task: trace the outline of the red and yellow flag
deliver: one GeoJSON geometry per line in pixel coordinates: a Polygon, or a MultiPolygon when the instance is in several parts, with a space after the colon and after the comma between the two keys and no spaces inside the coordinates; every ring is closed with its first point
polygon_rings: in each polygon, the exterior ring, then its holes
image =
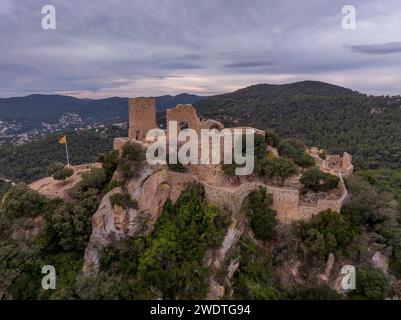
{"type": "Polygon", "coordinates": [[[66,136],[65,135],[61,137],[58,141],[59,144],[66,144],[66,136]]]}

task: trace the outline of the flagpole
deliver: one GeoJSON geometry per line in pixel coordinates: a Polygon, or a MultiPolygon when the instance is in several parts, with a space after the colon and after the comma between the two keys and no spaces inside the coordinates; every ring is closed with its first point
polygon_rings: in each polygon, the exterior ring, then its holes
{"type": "Polygon", "coordinates": [[[65,144],[66,152],[67,162],[67,166],[70,167],[69,158],[68,150],[67,141],[67,136],[65,136],[65,144]]]}

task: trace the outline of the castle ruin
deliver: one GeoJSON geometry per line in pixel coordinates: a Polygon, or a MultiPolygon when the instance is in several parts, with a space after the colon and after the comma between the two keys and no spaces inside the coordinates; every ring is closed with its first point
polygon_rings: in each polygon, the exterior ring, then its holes
{"type": "MultiPolygon", "coordinates": [[[[279,224],[288,224],[296,221],[309,219],[321,211],[329,209],[339,212],[348,195],[343,178],[352,173],[353,169],[351,156],[345,152],[343,156],[333,155],[322,156],[322,151],[315,148],[307,150],[315,160],[317,166],[323,171],[337,175],[341,179],[338,188],[329,193],[317,194],[307,197],[301,193],[302,186],[299,181],[301,175],[294,176],[286,180],[285,185],[279,186],[264,181],[255,175],[245,176],[240,176],[236,182],[231,181],[223,172],[220,164],[212,165],[203,164],[187,165],[184,173],[172,171],[165,165],[156,165],[144,164],[137,177],[131,179],[125,183],[124,190],[118,186],[105,195],[97,211],[92,218],[92,233],[85,254],[83,271],[88,272],[99,267],[99,256],[101,249],[109,243],[111,234],[119,239],[136,236],[141,232],[143,224],[142,220],[145,213],[149,232],[152,229],[159,216],[166,201],[170,198],[174,203],[185,188],[186,184],[192,182],[201,183],[204,187],[206,200],[220,209],[230,213],[232,219],[222,244],[217,251],[207,259],[207,264],[218,270],[223,262],[229,249],[238,240],[241,233],[241,210],[244,199],[255,189],[261,187],[265,189],[267,193],[272,195],[273,200],[272,209],[276,210],[279,224]],[[125,209],[112,207],[110,201],[110,195],[120,192],[126,192],[138,203],[138,207],[125,209]]],[[[151,98],[129,99],[129,137],[114,139],[114,149],[120,151],[126,142],[135,142],[147,147],[146,136],[148,130],[157,128],[156,123],[155,100],[151,98]]],[[[198,132],[202,129],[225,129],[222,124],[213,120],[201,120],[192,105],[178,105],[174,108],[166,111],[167,122],[173,120],[177,120],[179,131],[190,127],[198,132]]],[[[264,135],[264,131],[251,128],[240,127],[231,129],[252,129],[257,135],[264,135]]],[[[269,150],[275,156],[279,156],[277,150],[269,146],[269,150]]],[[[118,179],[118,171],[113,179],[118,179]]]]}
{"type": "MultiPolygon", "coordinates": [[[[174,173],[174,181],[198,181],[205,186],[206,199],[222,209],[228,209],[233,212],[240,210],[243,201],[248,194],[257,187],[264,187],[268,193],[273,194],[273,203],[272,208],[278,212],[278,220],[283,223],[289,223],[299,220],[307,219],[321,211],[329,209],[339,212],[347,196],[347,191],[342,177],[353,173],[352,157],[346,152],[343,156],[335,155],[328,155],[323,158],[319,155],[321,151],[316,148],[312,148],[307,151],[315,160],[316,164],[322,171],[337,175],[340,179],[340,184],[335,193],[326,197],[312,200],[305,199],[300,196],[299,176],[293,177],[291,183],[282,187],[266,184],[252,176],[241,177],[238,184],[231,184],[222,171],[220,165],[188,165],[187,173],[174,173]]],[[[146,133],[151,129],[157,128],[156,121],[155,98],[135,98],[129,100],[129,134],[127,138],[116,138],[114,142],[114,150],[121,150],[124,144],[131,141],[147,146],[146,133]]],[[[198,117],[196,110],[191,104],[179,104],[174,108],[166,110],[167,128],[164,130],[167,136],[169,121],[177,121],[179,130],[189,128],[198,132],[202,129],[214,129],[221,130],[225,127],[220,123],[212,119],[202,120],[198,117]]],[[[228,128],[232,129],[252,129],[256,134],[264,135],[264,131],[258,129],[246,127],[228,128]]],[[[169,187],[174,190],[174,185],[169,187]]],[[[277,155],[277,149],[273,153],[277,155]]]]}

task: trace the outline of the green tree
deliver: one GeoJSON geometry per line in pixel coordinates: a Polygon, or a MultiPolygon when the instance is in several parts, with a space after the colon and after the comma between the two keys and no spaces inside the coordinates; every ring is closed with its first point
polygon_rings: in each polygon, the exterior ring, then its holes
{"type": "Polygon", "coordinates": [[[297,164],[304,168],[307,168],[312,167],[316,165],[316,163],[314,159],[311,155],[304,151],[301,156],[299,160],[297,160],[297,164]]]}
{"type": "Polygon", "coordinates": [[[317,167],[312,168],[307,170],[303,176],[301,177],[300,181],[306,189],[311,190],[315,192],[322,191],[328,191],[337,188],[340,180],[337,176],[327,173],[323,172],[317,167]]]}
{"type": "Polygon", "coordinates": [[[135,176],[138,172],[141,166],[143,160],[145,160],[145,154],[143,148],[139,144],[133,143],[126,143],[123,147],[120,159],[117,167],[123,174],[127,179],[135,176]]]}
{"type": "Polygon", "coordinates": [[[281,185],[283,185],[286,179],[297,174],[298,171],[294,163],[291,159],[280,157],[274,157],[270,160],[266,161],[262,171],[269,177],[278,179],[281,185]]]}
{"type": "Polygon", "coordinates": [[[357,233],[356,229],[352,227],[348,220],[347,220],[340,214],[329,209],[314,216],[308,221],[301,221],[298,226],[298,235],[301,241],[300,247],[301,251],[305,257],[315,258],[319,260],[325,260],[330,253],[336,254],[342,252],[348,244],[350,244],[357,233]]]}
{"type": "Polygon", "coordinates": [[[289,158],[293,160],[296,164],[302,167],[309,167],[315,165],[315,161],[306,151],[306,146],[304,142],[298,139],[294,138],[290,138],[281,140],[278,146],[278,151],[280,156],[289,158]]]}
{"type": "Polygon", "coordinates": [[[105,272],[108,272],[114,274],[120,274],[128,276],[134,276],[136,275],[139,263],[139,260],[143,253],[146,248],[146,238],[135,238],[137,239],[116,240],[103,249],[99,259],[100,265],[100,269],[105,272]]]}
{"type": "Polygon", "coordinates": [[[82,200],[74,204],[65,203],[55,208],[53,212],[46,212],[45,217],[46,222],[45,226],[46,232],[46,247],[53,252],[57,252],[61,250],[66,251],[78,251],[83,253],[89,239],[91,232],[91,219],[98,206],[97,197],[93,196],[82,200]]]}
{"type": "Polygon", "coordinates": [[[56,162],[52,164],[48,167],[47,172],[48,175],[51,176],[56,172],[64,168],[65,166],[66,165],[60,162],[56,162]]]}
{"type": "Polygon", "coordinates": [[[184,173],[185,171],[186,173],[186,168],[177,158],[177,162],[176,164],[170,163],[169,158],[169,153],[167,153],[166,158],[167,163],[168,167],[171,171],[184,173]]]}
{"type": "Polygon", "coordinates": [[[102,155],[99,157],[99,161],[102,163],[102,167],[107,178],[111,179],[117,167],[119,158],[119,154],[118,151],[114,150],[102,155]]]}
{"type": "Polygon", "coordinates": [[[286,291],[285,296],[286,299],[295,300],[337,300],[342,299],[342,296],[334,290],[326,286],[317,286],[315,287],[311,286],[307,286],[297,285],[290,288],[286,291]]]}
{"type": "Polygon", "coordinates": [[[349,292],[349,296],[353,299],[358,300],[382,300],[386,298],[389,291],[389,281],[385,275],[379,270],[366,267],[359,267],[356,272],[356,289],[349,292]]]}
{"type": "Polygon", "coordinates": [[[276,148],[277,147],[279,142],[280,142],[280,139],[278,135],[270,131],[266,130],[265,133],[265,141],[267,144],[276,148]]]}
{"type": "Polygon", "coordinates": [[[43,214],[46,202],[46,199],[37,192],[31,189],[24,183],[19,183],[11,188],[4,196],[2,206],[6,215],[11,219],[23,217],[34,217],[43,214]]]}
{"type": "Polygon", "coordinates": [[[64,167],[54,172],[52,176],[55,180],[65,181],[68,177],[70,177],[74,174],[74,170],[72,168],[64,167]]]}
{"type": "Polygon", "coordinates": [[[243,208],[250,220],[251,227],[254,233],[256,238],[262,240],[272,240],[274,233],[274,229],[277,224],[277,220],[276,218],[277,212],[269,207],[272,205],[272,195],[266,193],[266,189],[260,186],[258,189],[251,192],[244,201],[243,208]]]}
{"type": "Polygon", "coordinates": [[[138,272],[138,278],[144,286],[153,291],[153,296],[169,299],[192,299],[204,297],[207,291],[208,271],[202,264],[204,254],[207,249],[215,246],[222,241],[227,225],[227,221],[215,207],[206,205],[204,201],[204,190],[202,185],[192,183],[181,195],[174,206],[168,199],[154,230],[153,236],[149,241],[149,245],[139,259],[138,272]]]}
{"type": "Polygon", "coordinates": [[[273,270],[272,263],[269,258],[256,247],[254,243],[247,239],[241,238],[237,249],[239,265],[233,277],[233,298],[238,299],[261,300],[274,300],[279,298],[278,282],[273,270]]]}
{"type": "Polygon", "coordinates": [[[105,171],[101,168],[94,168],[89,171],[82,174],[81,179],[74,188],[70,191],[70,195],[77,200],[86,198],[86,194],[89,193],[89,196],[96,194],[96,195],[100,195],[101,193],[106,187],[109,182],[109,180],[105,173],[105,171]]]}
{"type": "Polygon", "coordinates": [[[138,208],[138,204],[136,200],[132,199],[129,194],[125,193],[115,193],[110,196],[110,203],[113,208],[116,205],[122,207],[123,209],[134,208],[132,209],[136,209],[138,208]]]}

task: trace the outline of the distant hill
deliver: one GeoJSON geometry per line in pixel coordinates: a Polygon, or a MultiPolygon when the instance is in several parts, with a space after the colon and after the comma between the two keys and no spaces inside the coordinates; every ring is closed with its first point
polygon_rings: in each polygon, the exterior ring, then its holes
{"type": "Polygon", "coordinates": [[[80,107],[88,102],[87,99],[79,99],[74,97],[58,95],[47,95],[36,94],[23,97],[0,98],[0,120],[13,121],[17,121],[22,123],[26,129],[31,129],[41,125],[41,122],[53,123],[58,121],[61,115],[66,112],[78,112],[80,107]]]}
{"type": "Polygon", "coordinates": [[[206,97],[194,95],[192,94],[182,93],[184,94],[179,94],[175,96],[168,95],[157,97],[156,98],[156,107],[158,111],[161,111],[166,109],[175,107],[178,104],[193,104],[206,98],[206,97]]]}
{"type": "MultiPolygon", "coordinates": [[[[17,121],[23,124],[22,130],[29,130],[42,127],[42,122],[53,124],[57,122],[62,114],[69,112],[77,113],[85,122],[103,122],[124,121],[128,119],[127,104],[127,98],[114,97],[103,99],[81,99],[73,97],[60,95],[47,95],[35,94],[23,97],[0,98],[0,120],[13,121],[17,121]]],[[[205,98],[203,97],[186,93],[173,96],[167,95],[156,98],[156,106],[157,110],[164,110],[172,107],[180,103],[195,103],[205,98]]]]}
{"type": "MultiPolygon", "coordinates": [[[[202,97],[186,94],[156,97],[158,123],[164,123],[164,109],[173,107],[179,103],[191,103],[195,105],[200,116],[215,119],[229,126],[247,125],[275,132],[282,137],[299,137],[311,146],[316,146],[326,149],[331,153],[340,153],[347,151],[353,155],[357,169],[371,169],[387,167],[394,168],[401,168],[401,96],[368,96],[353,90],[326,83],[314,81],[303,81],[290,84],[279,85],[269,84],[258,84],[229,93],[208,97],[202,97]]],[[[41,126],[41,122],[56,121],[63,112],[76,112],[87,122],[117,122],[127,120],[127,98],[116,97],[94,100],[52,95],[33,95],[27,97],[0,99],[0,120],[7,119],[25,121],[25,127],[41,126]]]]}
{"type": "Polygon", "coordinates": [[[248,125],[267,130],[273,131],[283,137],[298,137],[305,140],[307,144],[324,148],[333,153],[340,153],[346,151],[353,155],[357,168],[396,167],[401,167],[401,100],[399,96],[391,97],[382,97],[370,96],[345,88],[321,82],[311,81],[304,81],[295,83],[280,85],[263,84],[251,86],[231,93],[210,97],[195,104],[199,114],[205,117],[216,119],[228,126],[248,125]]]}
{"type": "Polygon", "coordinates": [[[302,96],[306,95],[321,96],[352,96],[363,95],[356,91],[335,85],[317,81],[302,81],[294,83],[281,85],[271,84],[259,84],[240,89],[232,93],[215,96],[213,98],[224,98],[247,99],[257,99],[274,98],[288,96],[302,96]]]}
{"type": "MultiPolygon", "coordinates": [[[[124,121],[128,120],[128,113],[127,109],[128,103],[128,98],[111,97],[113,98],[109,98],[89,101],[88,103],[82,105],[77,112],[80,116],[89,121],[103,122],[124,121]]],[[[178,104],[193,104],[205,98],[200,96],[185,93],[174,96],[167,95],[156,97],[156,108],[158,112],[174,107],[178,104]]]]}

